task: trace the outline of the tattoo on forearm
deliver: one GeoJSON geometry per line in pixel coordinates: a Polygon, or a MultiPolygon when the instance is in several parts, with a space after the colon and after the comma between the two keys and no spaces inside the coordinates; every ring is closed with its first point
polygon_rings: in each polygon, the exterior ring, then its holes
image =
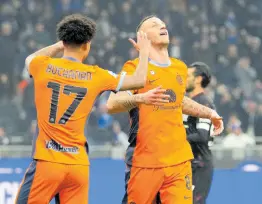
{"type": "Polygon", "coordinates": [[[203,118],[210,118],[212,113],[212,109],[211,109],[196,102],[192,100],[187,97],[184,97],[182,104],[182,109],[183,113],[196,117],[203,118]]]}
{"type": "Polygon", "coordinates": [[[130,109],[128,110],[135,108],[136,106],[135,102],[131,100],[126,100],[122,102],[122,106],[125,108],[130,109]]]}
{"type": "Polygon", "coordinates": [[[117,104],[122,108],[130,110],[137,107],[138,104],[137,103],[138,101],[142,101],[143,97],[142,96],[138,94],[139,95],[135,95],[129,96],[127,99],[126,97],[121,100],[120,97],[117,104]]]}

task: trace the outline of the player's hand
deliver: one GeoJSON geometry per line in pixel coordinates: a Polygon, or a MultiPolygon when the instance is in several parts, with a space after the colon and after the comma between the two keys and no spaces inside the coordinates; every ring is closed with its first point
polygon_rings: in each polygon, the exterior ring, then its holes
{"type": "Polygon", "coordinates": [[[163,106],[164,104],[169,103],[169,100],[170,96],[165,94],[164,94],[166,90],[162,88],[160,86],[142,94],[141,93],[142,98],[141,102],[144,104],[149,105],[163,106]]]}
{"type": "Polygon", "coordinates": [[[134,40],[130,38],[129,39],[130,43],[134,46],[134,48],[140,52],[140,53],[149,54],[151,46],[151,41],[147,38],[147,34],[142,31],[141,31],[137,33],[137,42],[134,40]]]}
{"type": "Polygon", "coordinates": [[[214,130],[212,136],[216,136],[222,133],[224,129],[223,118],[221,116],[220,117],[216,111],[213,111],[211,115],[211,118],[210,118],[214,127],[214,130]]]}

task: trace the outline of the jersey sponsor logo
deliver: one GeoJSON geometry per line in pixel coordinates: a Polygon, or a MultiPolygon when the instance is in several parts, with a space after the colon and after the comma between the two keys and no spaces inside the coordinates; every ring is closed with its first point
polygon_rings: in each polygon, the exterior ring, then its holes
{"type": "Polygon", "coordinates": [[[49,140],[51,141],[46,141],[46,148],[49,149],[53,150],[57,152],[64,152],[74,154],[78,154],[79,152],[79,148],[77,147],[66,147],[53,140],[49,140]]]}
{"type": "Polygon", "coordinates": [[[179,74],[178,76],[177,74],[176,79],[178,83],[178,84],[183,85],[183,80],[181,76],[179,74]]]}
{"type": "MultiPolygon", "coordinates": [[[[164,110],[176,110],[182,107],[181,106],[181,105],[169,105],[165,106],[154,106],[153,111],[164,110]]],[[[170,96],[169,100],[169,104],[171,104],[175,102],[176,102],[177,97],[175,92],[173,90],[169,89],[168,88],[164,94],[168,95],[170,96]]]]}
{"type": "Polygon", "coordinates": [[[153,75],[156,73],[152,70],[150,70],[150,74],[153,75]]]}

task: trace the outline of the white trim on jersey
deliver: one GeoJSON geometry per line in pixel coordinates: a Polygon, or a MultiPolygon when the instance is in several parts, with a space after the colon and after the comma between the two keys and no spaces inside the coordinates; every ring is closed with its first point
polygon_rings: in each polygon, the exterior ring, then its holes
{"type": "Polygon", "coordinates": [[[133,95],[131,91],[126,91],[131,97],[133,95]]]}
{"type": "Polygon", "coordinates": [[[210,130],[210,126],[212,125],[205,123],[197,123],[196,126],[197,129],[203,129],[209,131],[210,130]]]}
{"type": "Polygon", "coordinates": [[[119,83],[118,84],[116,89],[117,93],[121,88],[123,84],[125,76],[126,76],[126,72],[122,72],[120,75],[119,83]]]}
{"type": "Polygon", "coordinates": [[[211,124],[212,123],[210,119],[200,118],[199,119],[199,123],[206,123],[211,124]]]}
{"type": "Polygon", "coordinates": [[[188,117],[190,116],[183,114],[183,121],[186,122],[188,121],[188,117]]]}
{"type": "Polygon", "coordinates": [[[33,59],[34,58],[36,57],[34,55],[30,55],[26,58],[25,62],[25,66],[29,73],[29,66],[31,62],[33,59]]]}

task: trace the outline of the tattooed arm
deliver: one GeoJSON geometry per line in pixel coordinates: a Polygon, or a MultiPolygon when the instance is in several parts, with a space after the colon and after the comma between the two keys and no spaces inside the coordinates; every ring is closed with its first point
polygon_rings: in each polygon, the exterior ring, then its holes
{"type": "Polygon", "coordinates": [[[185,96],[183,100],[182,110],[184,114],[189,115],[200,118],[204,118],[211,119],[212,123],[214,126],[214,131],[212,135],[219,135],[224,129],[224,125],[222,119],[217,113],[216,111],[211,109],[196,102],[185,96]]]}
{"type": "Polygon", "coordinates": [[[184,98],[182,102],[182,112],[187,115],[189,115],[200,118],[204,118],[211,119],[212,115],[215,111],[210,108],[207,107],[196,102],[188,97],[184,96],[184,98]]]}
{"type": "Polygon", "coordinates": [[[111,92],[110,96],[107,102],[107,108],[109,113],[112,114],[129,111],[134,108],[138,107],[141,104],[162,106],[164,103],[168,103],[169,102],[168,98],[170,97],[168,96],[163,93],[167,90],[160,88],[162,87],[157,87],[157,88],[150,90],[147,92],[139,94],[134,94],[134,95],[130,92],[124,91],[126,92],[119,92],[115,94],[111,92]]]}
{"type": "Polygon", "coordinates": [[[141,98],[143,98],[140,94],[130,95],[129,95],[127,91],[121,91],[123,92],[113,93],[112,91],[107,102],[107,105],[108,113],[113,114],[129,111],[139,105],[139,103],[142,103],[143,99],[141,98]]]}

